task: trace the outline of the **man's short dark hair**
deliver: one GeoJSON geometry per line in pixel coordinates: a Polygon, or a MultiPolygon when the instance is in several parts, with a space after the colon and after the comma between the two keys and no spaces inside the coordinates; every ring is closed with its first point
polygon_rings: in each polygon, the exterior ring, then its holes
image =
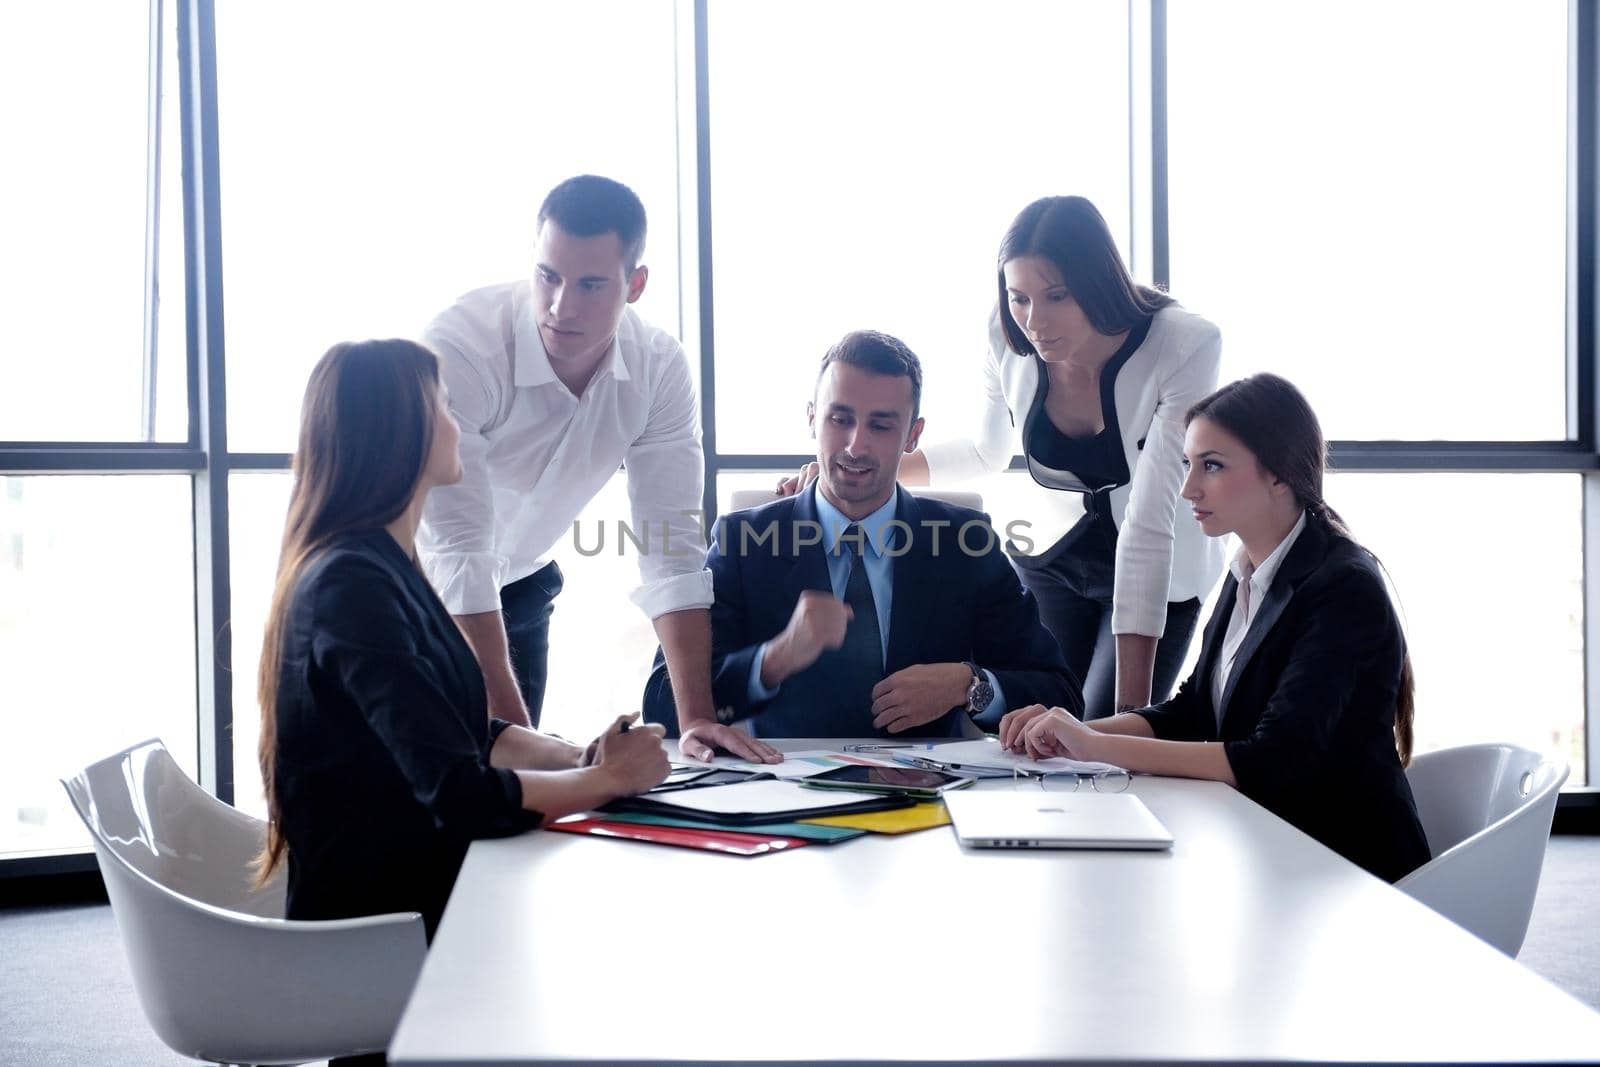
{"type": "Polygon", "coordinates": [[[579,237],[595,237],[610,233],[617,234],[627,269],[631,272],[637,266],[644,251],[647,227],[645,210],[641,200],[630,188],[612,179],[594,175],[579,175],[560,182],[544,199],[537,216],[538,225],[553,221],[569,234],[579,237]]]}
{"type": "Polygon", "coordinates": [[[856,367],[876,374],[910,378],[912,387],[912,422],[919,418],[922,377],[920,361],[904,342],[890,335],[872,330],[858,330],[848,334],[828,350],[822,359],[817,380],[818,384],[829,365],[837,363],[856,367]]]}

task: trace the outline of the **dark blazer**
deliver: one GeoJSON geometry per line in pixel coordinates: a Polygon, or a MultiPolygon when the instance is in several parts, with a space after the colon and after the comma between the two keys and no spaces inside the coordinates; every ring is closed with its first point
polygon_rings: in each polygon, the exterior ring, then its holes
{"type": "MultiPolygon", "coordinates": [[[[893,596],[884,676],[914,664],[970,661],[993,672],[1010,709],[1040,702],[1082,714],[1082,693],[1054,638],[1042,627],[1034,598],[1023,589],[985,515],[898,490],[896,519],[911,529],[909,544],[895,546],[892,570],[893,596]],[[981,524],[968,530],[964,551],[957,534],[969,523],[981,524]]],[[[752,706],[747,686],[758,646],[783,631],[803,590],[832,591],[822,543],[796,544],[816,537],[818,517],[813,490],[721,518],[706,560],[714,578],[712,693],[717,708],[732,708],[733,718],[752,718],[757,735],[772,737],[889,736],[873,728],[870,708],[840,707],[821,661],[786,680],[774,701],[752,706]]],[[[663,657],[659,652],[644,697],[644,717],[677,733],[677,716],[663,657]]],[[[965,712],[958,708],[901,736],[960,736],[965,712]]],[[[981,725],[996,729],[999,715],[981,725]]]]}
{"type": "Polygon", "coordinates": [[[273,773],[289,853],[287,917],[297,919],[330,919],[399,911],[420,911],[431,937],[472,839],[513,834],[536,826],[541,816],[521,809],[521,788],[514,772],[488,767],[489,724],[481,672],[472,652],[422,574],[385,530],[343,534],[304,567],[291,598],[282,648],[277,707],[277,745],[273,773]]]}
{"type": "Polygon", "coordinates": [[[1396,748],[1392,729],[1406,643],[1377,565],[1366,549],[1331,531],[1322,520],[1310,518],[1278,570],[1237,654],[1223,696],[1224,715],[1219,732],[1210,686],[1235,599],[1238,582],[1229,574],[1206,629],[1196,670],[1170,701],[1142,711],[1159,738],[1192,741],[1221,741],[1241,792],[1360,866],[1392,882],[1428,860],[1431,855],[1396,748]]]}

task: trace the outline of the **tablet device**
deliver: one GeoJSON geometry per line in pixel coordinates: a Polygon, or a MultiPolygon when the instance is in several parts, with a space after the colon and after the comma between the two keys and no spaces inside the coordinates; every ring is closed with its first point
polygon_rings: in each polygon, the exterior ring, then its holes
{"type": "Polygon", "coordinates": [[[936,770],[908,767],[891,767],[853,765],[832,769],[801,780],[804,785],[815,788],[829,788],[902,795],[921,798],[939,797],[945,790],[965,787],[972,784],[973,779],[936,770]]]}

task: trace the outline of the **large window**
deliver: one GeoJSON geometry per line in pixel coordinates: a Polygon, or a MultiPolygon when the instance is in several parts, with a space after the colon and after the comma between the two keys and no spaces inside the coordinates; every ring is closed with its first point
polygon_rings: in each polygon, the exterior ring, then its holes
{"type": "Polygon", "coordinates": [[[183,306],[181,216],[178,209],[178,109],[173,71],[175,38],[169,21],[156,52],[149,3],[91,4],[8,4],[0,40],[0,133],[8,162],[0,211],[0,291],[5,294],[6,343],[0,355],[0,441],[181,441],[188,435],[183,306]]]}
{"type": "Polygon", "coordinates": [[[0,856],[87,848],[88,838],[57,780],[114,750],[158,736],[189,773],[196,769],[194,566],[190,534],[190,484],[184,476],[65,477],[0,477],[0,678],[4,712],[0,716],[0,856]]]}
{"type": "Polygon", "coordinates": [[[383,336],[414,336],[459,295],[479,286],[531,277],[536,212],[545,193],[566,176],[593,171],[623,180],[642,197],[651,221],[646,258],[651,279],[637,309],[654,324],[678,332],[677,174],[673,4],[653,0],[592,0],[583,4],[477,0],[441,4],[384,0],[290,0],[271,4],[226,0],[217,6],[218,79],[231,448],[244,452],[292,451],[302,390],[311,365],[333,342],[383,336]]]}
{"type": "Polygon", "coordinates": [[[717,448],[724,453],[784,453],[810,450],[805,413],[822,352],[849,330],[872,327],[901,337],[925,362],[924,406],[930,440],[970,431],[970,397],[997,292],[995,256],[1006,227],[1025,204],[1048,194],[1081,193],[1095,201],[1125,249],[1129,239],[1128,6],[1123,0],[1016,2],[934,10],[918,0],[867,3],[839,0],[788,8],[780,18],[769,5],[713,0],[708,14],[715,307],[717,448]]]}
{"type": "Polygon", "coordinates": [[[175,29],[169,7],[153,18],[150,3],[90,5],[29,4],[8,6],[0,39],[0,138],[7,147],[7,178],[0,202],[0,292],[4,292],[7,338],[0,356],[0,784],[0,858],[5,864],[87,848],[88,840],[57,779],[113,751],[155,735],[190,773],[198,772],[193,507],[189,470],[201,460],[187,444],[190,431],[184,300],[175,29]]]}
{"type": "MultiPolygon", "coordinates": [[[[623,180],[641,196],[649,216],[647,291],[635,307],[647,321],[680,332],[676,55],[674,5],[653,0],[608,0],[583,5],[474,0],[448,6],[369,0],[258,5],[226,0],[217,9],[218,85],[226,280],[229,446],[236,452],[284,452],[294,446],[301,397],[310,365],[336,341],[377,336],[418,336],[431,318],[470,288],[530,277],[538,205],[551,186],[576,173],[601,173],[623,180]]],[[[606,528],[613,539],[599,556],[580,556],[567,541],[556,548],[569,590],[557,601],[544,725],[575,737],[596,733],[612,715],[636,708],[654,645],[653,629],[626,597],[638,580],[637,560],[614,553],[615,523],[629,519],[624,478],[618,477],[579,520],[585,531],[606,528]]],[[[260,725],[254,678],[290,483],[285,472],[250,472],[230,478],[235,790],[240,805],[260,810],[261,790],[255,750],[260,725]]]]}
{"type": "Polygon", "coordinates": [[[1417,746],[1424,750],[1488,740],[1507,741],[1562,757],[1572,764],[1572,784],[1587,782],[1583,700],[1582,487],[1579,476],[1550,474],[1351,474],[1330,475],[1324,496],[1386,567],[1406,632],[1416,678],[1417,746]]]}
{"type": "Polygon", "coordinates": [[[1171,278],[1174,296],[1222,325],[1224,380],[1267,369],[1290,377],[1308,393],[1334,439],[1560,440],[1566,438],[1566,353],[1567,5],[1556,0],[1471,4],[1442,0],[1305,5],[1245,0],[1226,4],[1170,4],[1171,278]]]}

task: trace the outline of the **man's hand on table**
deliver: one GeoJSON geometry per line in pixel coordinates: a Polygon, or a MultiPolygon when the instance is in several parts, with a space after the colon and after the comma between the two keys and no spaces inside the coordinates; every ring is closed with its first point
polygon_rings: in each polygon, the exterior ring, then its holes
{"type": "Polygon", "coordinates": [[[711,721],[697,721],[683,729],[679,744],[680,752],[684,758],[709,763],[719,747],[737,758],[751,762],[768,763],[779,763],[783,761],[782,753],[735,727],[711,721]]]}

